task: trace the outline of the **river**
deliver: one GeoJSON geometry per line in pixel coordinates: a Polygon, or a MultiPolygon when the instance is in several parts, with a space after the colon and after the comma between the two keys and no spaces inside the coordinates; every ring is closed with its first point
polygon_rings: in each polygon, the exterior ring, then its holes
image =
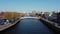
{"type": "Polygon", "coordinates": [[[23,19],[18,23],[14,26],[7,29],[1,32],[0,33],[1,34],[54,34],[53,31],[46,26],[39,20],[32,18],[26,18],[24,19],[23,19]]]}

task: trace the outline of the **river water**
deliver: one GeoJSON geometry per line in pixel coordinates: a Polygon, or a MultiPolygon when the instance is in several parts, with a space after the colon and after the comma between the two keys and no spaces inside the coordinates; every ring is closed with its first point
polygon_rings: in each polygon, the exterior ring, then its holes
{"type": "Polygon", "coordinates": [[[5,30],[1,32],[0,33],[1,34],[53,34],[53,31],[46,26],[39,20],[32,18],[26,18],[24,19],[23,19],[18,23],[14,26],[5,30]]]}

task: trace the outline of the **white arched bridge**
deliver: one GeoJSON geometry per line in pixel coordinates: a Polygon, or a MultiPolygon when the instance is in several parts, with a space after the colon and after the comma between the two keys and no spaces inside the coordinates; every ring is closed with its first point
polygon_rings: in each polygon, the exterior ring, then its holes
{"type": "Polygon", "coordinates": [[[21,17],[20,19],[30,18],[39,19],[41,18],[39,17],[32,17],[28,16],[30,17],[21,17]]]}

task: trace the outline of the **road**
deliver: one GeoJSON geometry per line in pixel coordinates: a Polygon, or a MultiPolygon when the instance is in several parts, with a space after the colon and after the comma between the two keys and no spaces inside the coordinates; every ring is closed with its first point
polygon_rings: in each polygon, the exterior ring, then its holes
{"type": "Polygon", "coordinates": [[[1,34],[54,34],[54,32],[46,26],[39,20],[32,18],[26,18],[24,19],[23,19],[18,23],[14,26],[5,30],[1,32],[0,33],[1,34]]]}

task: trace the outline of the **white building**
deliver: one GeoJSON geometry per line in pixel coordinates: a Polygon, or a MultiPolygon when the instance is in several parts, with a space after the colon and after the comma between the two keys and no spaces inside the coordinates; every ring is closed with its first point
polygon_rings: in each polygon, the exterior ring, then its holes
{"type": "Polygon", "coordinates": [[[57,13],[51,12],[46,12],[45,15],[46,19],[51,20],[56,20],[57,18],[57,13]]]}

